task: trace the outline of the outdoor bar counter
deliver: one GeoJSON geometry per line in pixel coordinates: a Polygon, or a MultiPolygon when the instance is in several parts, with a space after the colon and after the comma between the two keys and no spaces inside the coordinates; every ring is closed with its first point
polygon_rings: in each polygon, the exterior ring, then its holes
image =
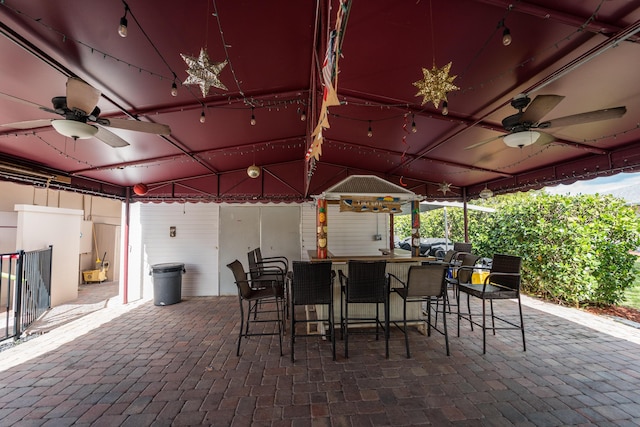
{"type": "MultiPolygon", "coordinates": [[[[380,256],[370,255],[359,256],[347,255],[336,255],[329,253],[326,259],[318,259],[316,250],[309,250],[308,254],[310,262],[325,261],[332,261],[332,268],[336,273],[336,278],[334,284],[334,313],[337,325],[340,321],[340,307],[342,303],[342,296],[338,274],[341,269],[346,276],[348,272],[348,261],[352,260],[371,261],[386,260],[386,272],[394,274],[401,280],[406,281],[409,267],[413,265],[419,265],[426,261],[435,260],[435,257],[411,256],[409,251],[395,249],[395,251],[383,251],[380,256]]],[[[389,307],[391,320],[402,320],[403,312],[403,300],[395,293],[391,293],[389,307]]],[[[369,318],[375,316],[375,304],[355,304],[350,306],[350,315],[369,318]]],[[[422,317],[421,302],[414,302],[407,305],[407,319],[417,319],[422,317]]],[[[327,307],[318,305],[316,309],[321,316],[325,316],[327,307]]],[[[385,311],[380,307],[382,319],[385,311]]]]}

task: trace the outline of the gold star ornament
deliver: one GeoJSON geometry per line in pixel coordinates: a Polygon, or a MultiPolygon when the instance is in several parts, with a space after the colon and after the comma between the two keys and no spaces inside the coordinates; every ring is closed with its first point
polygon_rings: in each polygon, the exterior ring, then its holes
{"type": "Polygon", "coordinates": [[[441,100],[447,101],[447,93],[456,90],[460,89],[451,82],[458,76],[449,76],[449,74],[452,63],[450,63],[439,69],[434,65],[431,70],[422,67],[423,79],[413,83],[419,90],[416,96],[423,96],[422,105],[430,101],[434,104],[435,108],[438,108],[441,100]]]}
{"type": "Polygon", "coordinates": [[[219,63],[211,63],[206,50],[202,47],[198,58],[182,54],[181,56],[188,66],[187,74],[190,76],[182,83],[186,85],[199,85],[204,98],[206,97],[211,86],[224,90],[228,89],[219,79],[219,75],[222,70],[227,64],[227,60],[219,63]]]}

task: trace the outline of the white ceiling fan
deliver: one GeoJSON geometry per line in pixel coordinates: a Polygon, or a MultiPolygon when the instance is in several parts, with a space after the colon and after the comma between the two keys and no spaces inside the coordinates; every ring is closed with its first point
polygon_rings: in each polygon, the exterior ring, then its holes
{"type": "Polygon", "coordinates": [[[52,109],[0,92],[0,96],[10,100],[26,104],[63,117],[62,119],[42,119],[2,124],[0,126],[18,129],[31,129],[51,125],[59,133],[74,140],[94,137],[113,147],[122,147],[130,145],[124,139],[107,129],[108,127],[168,136],[171,132],[169,125],[146,122],[136,120],[99,117],[100,110],[97,106],[101,92],[77,77],[69,77],[66,86],[66,96],[59,96],[52,99],[52,109]]]}

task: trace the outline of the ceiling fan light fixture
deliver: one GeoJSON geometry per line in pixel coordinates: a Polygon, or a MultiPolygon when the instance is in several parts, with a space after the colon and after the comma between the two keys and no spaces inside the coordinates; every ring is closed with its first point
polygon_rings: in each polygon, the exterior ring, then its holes
{"type": "Polygon", "coordinates": [[[535,131],[521,131],[523,132],[518,132],[507,135],[503,138],[505,144],[510,147],[516,148],[520,148],[531,145],[537,141],[540,136],[540,133],[535,131]]]}
{"type": "Polygon", "coordinates": [[[86,139],[94,137],[98,131],[97,127],[83,122],[71,120],[60,119],[58,120],[52,120],[51,123],[57,132],[67,137],[73,138],[74,140],[79,139],[86,139]]]}

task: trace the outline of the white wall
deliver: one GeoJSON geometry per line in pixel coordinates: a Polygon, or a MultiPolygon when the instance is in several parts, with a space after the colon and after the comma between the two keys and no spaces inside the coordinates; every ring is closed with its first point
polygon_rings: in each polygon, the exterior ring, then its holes
{"type": "Polygon", "coordinates": [[[300,259],[301,252],[300,235],[300,225],[301,209],[299,204],[222,204],[220,210],[219,225],[220,229],[218,246],[223,249],[219,257],[219,295],[237,295],[237,288],[234,277],[227,265],[237,259],[242,263],[246,272],[249,268],[247,253],[260,246],[262,257],[284,256],[291,262],[300,259]]]}
{"type": "Polygon", "coordinates": [[[17,227],[17,212],[0,212],[0,253],[10,253],[15,252],[15,247],[17,227]]]}
{"type": "Polygon", "coordinates": [[[123,247],[121,251],[121,257],[119,277],[127,279],[119,281],[119,295],[122,302],[127,302],[139,300],[147,296],[152,296],[150,288],[150,283],[146,285],[149,289],[145,292],[145,275],[144,266],[142,229],[141,218],[141,209],[143,205],[140,203],[129,204],[129,223],[127,229],[127,217],[126,213],[127,205],[123,203],[122,208],[123,225],[121,228],[121,240],[123,247]],[[124,267],[128,264],[128,275],[125,275],[124,267]],[[124,247],[126,240],[126,233],[128,233],[128,245],[124,247]],[[127,263],[123,262],[125,256],[129,257],[127,263]],[[126,283],[127,290],[124,288],[126,283]]]}
{"type": "MultiPolygon", "coordinates": [[[[119,227],[121,220],[121,202],[117,200],[66,191],[62,191],[22,184],[0,181],[0,252],[13,252],[24,248],[15,248],[17,215],[14,211],[15,205],[30,205],[82,210],[84,220],[93,224],[107,224],[119,227]]],[[[96,259],[102,257],[104,253],[103,243],[98,235],[97,252],[95,248],[93,232],[90,227],[89,232],[84,228],[81,240],[81,249],[78,255],[80,261],[76,277],[79,284],[82,279],[82,271],[96,269],[96,259]],[[83,239],[89,243],[89,251],[86,250],[87,245],[83,245],[83,239]]],[[[109,248],[113,241],[118,238],[117,229],[112,229],[111,235],[104,235],[105,243],[109,248]]],[[[114,261],[119,259],[119,246],[117,253],[111,253],[111,265],[118,264],[114,261]]],[[[117,281],[117,273],[108,277],[117,281]]]]}
{"type": "Polygon", "coordinates": [[[76,299],[78,294],[78,279],[81,221],[83,214],[81,210],[54,208],[30,205],[16,205],[15,209],[18,213],[18,229],[16,247],[28,251],[44,249],[53,244],[51,287],[51,306],[53,307],[76,299]]]}
{"type": "MultiPolygon", "coordinates": [[[[377,256],[381,254],[380,249],[389,249],[389,214],[371,213],[340,212],[338,204],[329,204],[327,216],[328,236],[328,249],[332,254],[337,256],[352,255],[377,256]],[[380,234],[383,240],[374,240],[375,234],[380,234]]],[[[303,259],[308,259],[308,250],[316,250],[316,211],[315,204],[310,203],[303,205],[302,223],[303,259]]]]}
{"type": "Polygon", "coordinates": [[[217,281],[218,271],[218,229],[219,205],[211,203],[163,203],[157,204],[149,203],[140,205],[139,220],[141,227],[141,237],[142,275],[144,295],[149,295],[152,288],[152,278],[149,274],[152,265],[164,263],[184,263],[186,272],[182,277],[182,294],[188,296],[218,295],[217,281]],[[176,227],[176,237],[170,237],[170,230],[172,226],[176,227]]]}
{"type": "MultiPolygon", "coordinates": [[[[211,203],[134,203],[129,206],[130,212],[128,248],[121,248],[121,253],[106,256],[120,278],[120,296],[124,299],[124,266],[122,262],[125,249],[128,257],[127,300],[132,301],[153,296],[152,278],[149,274],[151,265],[163,263],[185,263],[186,273],[182,277],[182,288],[184,296],[220,295],[220,210],[222,205],[211,203]],[[169,237],[169,226],[176,226],[176,238],[169,237]]],[[[115,200],[52,190],[4,182],[0,182],[0,214],[5,210],[12,211],[7,215],[0,215],[0,248],[3,234],[11,235],[15,228],[2,229],[3,225],[16,225],[16,214],[13,210],[16,203],[77,209],[82,209],[84,213],[82,219],[96,223],[109,224],[120,227],[119,241],[124,245],[127,228],[124,219],[125,205],[115,200]]],[[[338,204],[330,204],[328,213],[329,227],[328,250],[337,255],[379,255],[379,249],[388,247],[388,214],[350,213],[339,212],[338,204]],[[376,234],[382,234],[382,241],[373,240],[376,234]]],[[[300,259],[308,259],[307,250],[316,250],[316,212],[315,203],[307,202],[299,205],[262,204],[233,204],[232,206],[267,210],[298,207],[300,211],[300,220],[298,225],[286,223],[286,235],[298,233],[300,241],[300,259]]],[[[98,253],[93,249],[91,253],[79,255],[81,265],[76,270],[78,284],[81,279],[81,271],[94,268],[96,256],[102,258],[104,250],[102,243],[98,241],[98,253]]],[[[279,245],[266,242],[268,234],[278,236],[278,232],[261,223],[260,227],[260,241],[265,256],[276,254],[279,245]]],[[[258,216],[260,223],[264,215],[267,222],[274,220],[274,213],[258,216]]],[[[246,252],[236,255],[245,262],[246,252]]]]}

